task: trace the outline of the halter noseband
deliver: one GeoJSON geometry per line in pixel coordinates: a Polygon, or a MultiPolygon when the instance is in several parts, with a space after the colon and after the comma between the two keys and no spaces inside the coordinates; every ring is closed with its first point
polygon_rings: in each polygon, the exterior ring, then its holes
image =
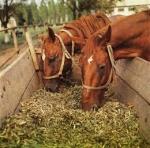
{"type": "Polygon", "coordinates": [[[95,87],[97,86],[89,86],[82,83],[82,87],[90,90],[99,90],[107,88],[111,82],[112,77],[113,75],[113,71],[116,71],[117,67],[116,69],[115,60],[114,59],[112,46],[109,44],[107,46],[107,50],[111,64],[112,65],[108,80],[107,81],[104,85],[100,86],[95,87]]]}
{"type": "MultiPolygon", "coordinates": [[[[43,76],[44,79],[48,80],[52,79],[57,78],[61,75],[62,75],[63,70],[65,61],[65,58],[70,59],[73,61],[72,57],[74,54],[74,49],[75,43],[72,39],[72,55],[70,55],[70,54],[66,48],[62,39],[60,35],[56,34],[55,35],[59,40],[61,44],[62,48],[63,56],[62,54],[62,59],[59,71],[58,73],[52,76],[43,76]]],[[[62,29],[59,31],[67,33],[70,37],[74,37],[73,36],[68,30],[62,29]]]]}

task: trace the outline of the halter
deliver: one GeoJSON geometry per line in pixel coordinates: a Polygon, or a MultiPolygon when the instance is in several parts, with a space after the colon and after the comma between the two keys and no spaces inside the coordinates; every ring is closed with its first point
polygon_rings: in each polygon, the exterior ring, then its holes
{"type": "MultiPolygon", "coordinates": [[[[65,58],[70,59],[73,61],[72,57],[74,54],[74,48],[75,44],[73,40],[72,41],[72,55],[70,55],[70,54],[66,48],[62,39],[60,35],[56,34],[55,35],[59,40],[61,44],[62,48],[63,56],[62,54],[62,59],[59,71],[58,73],[52,76],[43,76],[44,79],[48,80],[52,79],[57,78],[61,75],[62,75],[63,70],[65,61],[65,58]]],[[[59,31],[67,33],[70,37],[73,37],[73,35],[67,30],[63,29],[59,31]]]]}
{"type": "Polygon", "coordinates": [[[116,71],[117,69],[115,64],[115,60],[114,59],[112,46],[109,44],[107,46],[107,50],[111,64],[112,65],[108,80],[107,81],[104,85],[96,87],[97,86],[90,86],[83,84],[83,81],[82,84],[83,88],[89,89],[92,90],[99,90],[107,88],[111,82],[112,77],[113,75],[113,71],[116,71]]]}

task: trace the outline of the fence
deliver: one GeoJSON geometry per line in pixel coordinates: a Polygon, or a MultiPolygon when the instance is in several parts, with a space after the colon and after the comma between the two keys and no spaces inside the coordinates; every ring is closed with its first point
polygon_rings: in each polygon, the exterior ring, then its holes
{"type": "MultiPolygon", "coordinates": [[[[17,54],[19,54],[20,50],[18,43],[16,32],[16,30],[21,28],[22,30],[23,28],[23,34],[25,35],[25,39],[28,45],[31,55],[31,57],[32,57],[35,69],[38,70],[39,68],[36,58],[35,50],[34,49],[32,39],[29,32],[29,28],[32,26],[25,26],[23,27],[14,27],[1,30],[0,31],[1,32],[11,31],[13,39],[14,49],[14,53],[17,54]]],[[[5,64],[5,60],[4,62],[1,66],[5,64]]],[[[14,54],[12,55],[13,57],[14,55],[14,54]]],[[[33,27],[35,27],[34,25],[33,27]]],[[[35,37],[34,35],[33,37],[35,37]]],[[[10,56],[9,58],[11,58],[10,56]]],[[[7,60],[6,61],[7,63],[7,60]]]]}

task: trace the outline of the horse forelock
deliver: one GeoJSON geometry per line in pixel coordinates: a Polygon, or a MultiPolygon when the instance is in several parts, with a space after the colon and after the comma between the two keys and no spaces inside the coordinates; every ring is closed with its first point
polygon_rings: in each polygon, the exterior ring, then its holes
{"type": "Polygon", "coordinates": [[[96,47],[96,45],[94,43],[94,37],[92,36],[87,40],[86,44],[82,50],[83,54],[89,56],[93,54],[94,54],[96,47]]]}
{"type": "Polygon", "coordinates": [[[104,38],[104,35],[106,32],[108,28],[108,26],[105,27],[97,31],[89,37],[87,41],[86,40],[86,44],[82,50],[83,53],[87,55],[89,55],[93,54],[97,52],[96,50],[99,49],[100,44],[101,40],[102,42],[104,38]]]}

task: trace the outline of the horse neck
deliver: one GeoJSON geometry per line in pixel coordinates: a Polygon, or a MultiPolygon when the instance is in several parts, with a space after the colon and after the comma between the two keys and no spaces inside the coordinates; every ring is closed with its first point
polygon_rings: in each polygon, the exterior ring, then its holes
{"type": "Polygon", "coordinates": [[[128,17],[128,19],[125,19],[115,24],[112,24],[112,33],[110,43],[114,49],[114,53],[115,59],[131,58],[135,57],[139,57],[147,59],[149,59],[150,57],[145,57],[146,55],[144,54],[146,50],[147,51],[150,53],[148,49],[150,46],[150,38],[149,40],[148,34],[150,34],[150,22],[147,16],[142,13],[138,14],[140,15],[132,16],[128,17]]]}
{"type": "Polygon", "coordinates": [[[110,22],[109,18],[106,15],[102,13],[97,13],[93,15],[83,16],[81,17],[77,20],[72,21],[71,23],[66,25],[65,27],[71,29],[75,30],[78,34],[79,37],[82,38],[86,39],[95,32],[105,26],[109,24],[110,22]]]}

